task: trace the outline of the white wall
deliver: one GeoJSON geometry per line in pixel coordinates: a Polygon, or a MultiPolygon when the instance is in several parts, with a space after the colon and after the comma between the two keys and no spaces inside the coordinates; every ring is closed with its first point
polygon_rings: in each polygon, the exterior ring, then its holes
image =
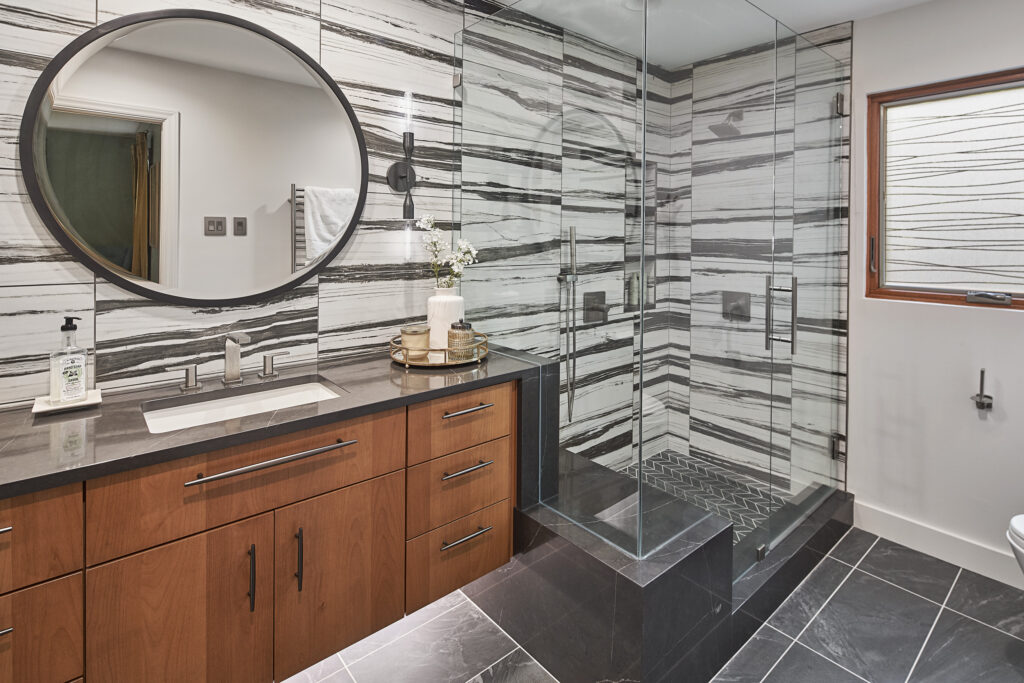
{"type": "Polygon", "coordinates": [[[1020,28],[1024,23],[1024,4],[1018,0],[935,0],[925,4],[854,23],[850,352],[849,457],[848,486],[857,498],[857,524],[871,531],[997,579],[1024,587],[1024,578],[1013,559],[1004,536],[1010,517],[1024,512],[1024,312],[865,299],[866,97],[871,93],[1010,68],[1024,65],[1020,28]],[[995,411],[981,416],[968,398],[977,391],[978,371],[987,368],[987,392],[995,396],[995,411]]]}
{"type": "Polygon", "coordinates": [[[359,188],[358,146],[340,103],[319,88],[256,77],[108,47],[89,59],[68,82],[61,94],[180,112],[179,294],[209,298],[214,291],[219,296],[239,296],[287,281],[291,273],[290,184],[359,188]],[[225,216],[228,221],[228,236],[204,237],[203,216],[225,216]],[[248,236],[235,237],[229,224],[235,215],[247,217],[248,236]]]}

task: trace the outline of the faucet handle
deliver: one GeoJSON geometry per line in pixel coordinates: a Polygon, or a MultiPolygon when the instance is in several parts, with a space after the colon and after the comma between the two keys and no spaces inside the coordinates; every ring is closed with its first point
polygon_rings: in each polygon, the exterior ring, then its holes
{"type": "Polygon", "coordinates": [[[170,367],[166,369],[170,371],[185,371],[185,383],[178,385],[183,392],[198,390],[202,388],[202,384],[198,380],[198,363],[187,364],[189,365],[170,367]]]}
{"type": "Polygon", "coordinates": [[[290,355],[290,351],[275,351],[263,355],[263,371],[257,374],[260,379],[265,379],[277,377],[279,373],[275,370],[274,363],[274,359],[277,357],[290,355]]]}
{"type": "Polygon", "coordinates": [[[227,338],[239,344],[245,344],[251,342],[251,337],[247,333],[240,331],[235,332],[227,333],[227,338]]]}

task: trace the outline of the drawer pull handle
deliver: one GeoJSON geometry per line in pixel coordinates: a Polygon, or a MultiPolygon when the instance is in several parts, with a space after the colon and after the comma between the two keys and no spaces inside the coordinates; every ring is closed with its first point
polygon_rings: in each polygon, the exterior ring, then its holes
{"type": "Polygon", "coordinates": [[[481,403],[480,405],[459,411],[452,413],[445,412],[441,419],[449,419],[466,415],[490,408],[495,405],[492,403],[481,403]]]}
{"type": "Polygon", "coordinates": [[[297,571],[294,575],[297,579],[298,591],[301,592],[303,588],[304,556],[303,528],[299,526],[298,533],[294,535],[298,542],[297,551],[297,571]]]}
{"type": "MultiPolygon", "coordinates": [[[[13,526],[8,526],[6,527],[0,528],[0,534],[3,534],[8,533],[13,531],[13,526]]],[[[3,634],[1,633],[0,633],[1,636],[3,634]]]]}
{"type": "Polygon", "coordinates": [[[441,478],[442,481],[446,481],[479,470],[488,466],[494,464],[495,460],[485,461],[480,460],[477,465],[472,466],[451,474],[444,472],[441,478]]]}
{"type": "Polygon", "coordinates": [[[250,606],[250,612],[255,612],[256,588],[256,548],[255,544],[252,544],[248,552],[250,563],[249,590],[248,594],[250,606]]]}
{"type": "Polygon", "coordinates": [[[3,636],[12,633],[14,629],[13,627],[9,627],[4,629],[0,630],[0,636],[3,636]]]}
{"type": "Polygon", "coordinates": [[[472,533],[458,540],[451,543],[443,542],[439,550],[444,551],[469,541],[493,529],[493,525],[487,527],[478,527],[478,531],[472,533]]]}
{"type": "Polygon", "coordinates": [[[195,480],[186,482],[183,486],[188,487],[225,479],[251,472],[265,469],[310,457],[316,455],[356,444],[359,440],[339,441],[338,443],[250,465],[205,477],[200,474],[195,480]]]}

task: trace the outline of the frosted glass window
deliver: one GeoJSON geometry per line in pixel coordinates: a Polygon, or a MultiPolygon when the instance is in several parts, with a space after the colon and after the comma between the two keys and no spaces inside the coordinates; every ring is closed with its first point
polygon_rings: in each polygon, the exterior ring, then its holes
{"type": "Polygon", "coordinates": [[[978,290],[1024,293],[1024,87],[1014,87],[886,106],[884,112],[882,240],[884,247],[882,282],[887,287],[961,291],[978,290]]]}

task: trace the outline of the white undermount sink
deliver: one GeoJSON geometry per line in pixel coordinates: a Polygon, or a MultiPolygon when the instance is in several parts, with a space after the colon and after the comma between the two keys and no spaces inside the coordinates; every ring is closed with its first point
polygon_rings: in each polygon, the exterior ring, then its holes
{"type": "Polygon", "coordinates": [[[280,383],[272,383],[263,388],[245,388],[234,394],[231,390],[213,392],[210,398],[203,400],[201,393],[191,401],[181,404],[182,399],[171,399],[153,402],[150,409],[143,405],[143,413],[150,432],[156,434],[174,431],[314,403],[339,397],[338,393],[321,382],[313,380],[284,386],[280,383]],[[156,407],[169,403],[181,403],[166,407],[156,407]]]}

